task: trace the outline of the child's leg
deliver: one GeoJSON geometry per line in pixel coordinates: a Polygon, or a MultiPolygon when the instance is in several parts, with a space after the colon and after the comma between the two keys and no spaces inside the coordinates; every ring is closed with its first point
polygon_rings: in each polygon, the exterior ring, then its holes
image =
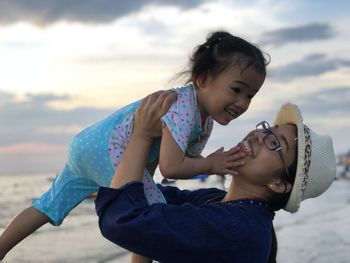
{"type": "Polygon", "coordinates": [[[40,212],[32,206],[30,206],[17,215],[12,221],[6,228],[0,237],[0,261],[4,258],[8,251],[9,251],[16,245],[25,238],[50,220],[47,216],[40,212]]]}
{"type": "Polygon", "coordinates": [[[50,189],[39,198],[33,201],[32,206],[26,209],[17,216],[8,226],[2,234],[0,238],[0,259],[5,256],[7,252],[15,246],[19,242],[43,225],[48,222],[56,226],[60,225],[69,212],[89,195],[98,191],[98,185],[94,182],[84,177],[80,177],[72,173],[68,166],[66,165],[55,179],[50,188],[50,189]]]}
{"type": "Polygon", "coordinates": [[[33,201],[32,204],[36,209],[43,213],[50,218],[50,223],[56,226],[59,226],[72,209],[82,202],[85,198],[93,193],[97,192],[99,187],[96,183],[85,176],[81,176],[73,173],[68,165],[65,166],[59,174],[55,179],[50,188],[50,189],[39,198],[33,201]]]}

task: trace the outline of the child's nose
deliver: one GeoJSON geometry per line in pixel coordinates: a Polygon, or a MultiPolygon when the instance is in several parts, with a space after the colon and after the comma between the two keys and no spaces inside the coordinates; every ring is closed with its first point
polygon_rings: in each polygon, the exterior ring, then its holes
{"type": "Polygon", "coordinates": [[[251,101],[242,97],[239,97],[236,101],[235,106],[236,104],[236,108],[237,106],[241,112],[241,114],[245,112],[248,109],[250,102],[251,101]]]}

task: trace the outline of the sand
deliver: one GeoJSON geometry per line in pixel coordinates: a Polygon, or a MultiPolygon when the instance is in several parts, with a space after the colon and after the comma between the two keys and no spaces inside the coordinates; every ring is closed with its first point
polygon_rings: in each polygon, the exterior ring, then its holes
{"type": "MultiPolygon", "coordinates": [[[[334,183],[326,194],[317,199],[312,199],[304,202],[299,212],[293,215],[281,211],[277,213],[274,222],[279,242],[278,262],[288,263],[297,262],[309,263],[313,262],[322,263],[336,263],[349,262],[350,254],[350,181],[340,180],[334,183]]],[[[94,210],[94,204],[92,200],[86,200],[71,213],[60,227],[54,227],[50,225],[46,225],[15,247],[2,262],[8,263],[33,262],[116,262],[121,263],[130,262],[128,252],[101,237],[97,223],[97,217],[94,210]]],[[[31,200],[42,193],[50,185],[53,175],[23,175],[19,176],[0,176],[0,184],[2,188],[0,195],[0,231],[4,229],[6,225],[17,213],[30,204],[31,200]]],[[[214,177],[203,184],[197,180],[182,181],[177,184],[182,188],[190,188],[220,186],[219,182],[214,177]]]]}

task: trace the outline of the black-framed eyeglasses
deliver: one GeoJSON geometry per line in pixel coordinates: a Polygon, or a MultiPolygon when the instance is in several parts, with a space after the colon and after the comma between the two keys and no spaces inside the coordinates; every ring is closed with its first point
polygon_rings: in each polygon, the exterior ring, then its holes
{"type": "Polygon", "coordinates": [[[279,155],[282,162],[284,168],[288,177],[290,177],[288,169],[287,169],[285,160],[283,156],[281,145],[281,144],[277,136],[271,131],[271,127],[268,122],[264,121],[261,122],[259,122],[256,126],[257,131],[265,134],[264,138],[263,136],[263,141],[267,149],[271,151],[277,151],[279,155]]]}

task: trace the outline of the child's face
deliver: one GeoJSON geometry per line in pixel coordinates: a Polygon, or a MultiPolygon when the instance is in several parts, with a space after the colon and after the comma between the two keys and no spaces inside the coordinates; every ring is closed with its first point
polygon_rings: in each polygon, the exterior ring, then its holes
{"type": "Polygon", "coordinates": [[[196,83],[198,100],[203,122],[206,117],[211,116],[217,122],[222,125],[227,125],[232,120],[238,117],[247,110],[250,104],[251,100],[259,90],[265,79],[263,75],[252,68],[247,68],[242,71],[239,65],[235,65],[228,68],[218,76],[214,78],[208,74],[205,80],[201,80],[201,77],[197,78],[196,83]]]}

